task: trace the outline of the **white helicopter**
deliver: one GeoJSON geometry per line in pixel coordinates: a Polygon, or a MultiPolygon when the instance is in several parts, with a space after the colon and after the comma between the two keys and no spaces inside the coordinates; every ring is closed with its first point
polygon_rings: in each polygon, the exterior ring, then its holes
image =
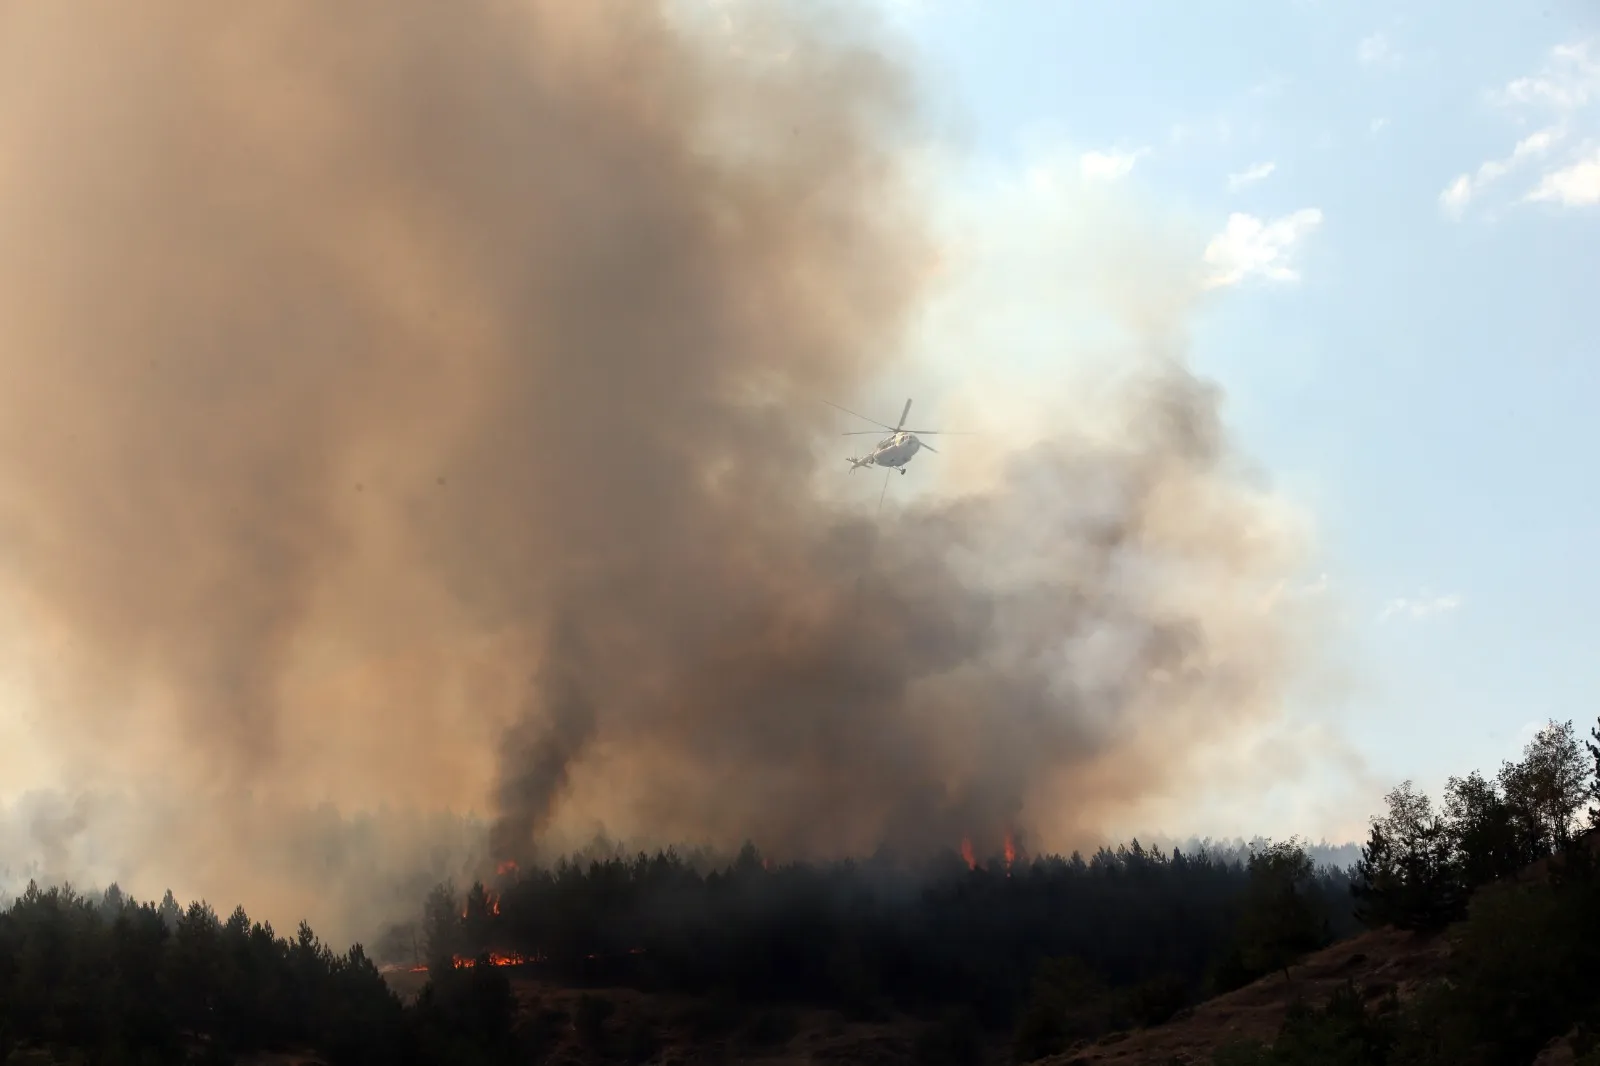
{"type": "MultiPolygon", "coordinates": [[[[908,398],[897,426],[892,427],[827,401],[822,401],[843,412],[872,423],[890,432],[872,450],[862,457],[847,457],[851,474],[858,468],[876,466],[897,470],[904,476],[906,465],[921,448],[937,454],[937,449],[919,439],[919,436],[938,435],[940,431],[908,430],[903,428],[913,400],[908,398]]],[[[877,430],[864,431],[850,431],[841,435],[856,435],[877,434],[877,430]]]]}

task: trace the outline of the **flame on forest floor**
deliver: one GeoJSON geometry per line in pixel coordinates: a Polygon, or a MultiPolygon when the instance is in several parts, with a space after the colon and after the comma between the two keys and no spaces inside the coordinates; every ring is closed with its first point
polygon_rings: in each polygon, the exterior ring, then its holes
{"type": "MultiPolygon", "coordinates": [[[[543,956],[537,955],[530,958],[519,953],[488,952],[488,964],[498,967],[515,966],[533,962],[543,961],[543,956]]],[[[473,968],[476,964],[477,958],[455,954],[452,959],[452,964],[455,969],[473,968]]]]}
{"type": "MultiPolygon", "coordinates": [[[[514,952],[490,951],[488,955],[489,964],[496,967],[510,967],[547,962],[548,958],[540,952],[530,955],[514,952]]],[[[478,957],[460,954],[452,956],[452,967],[456,969],[470,969],[477,965],[478,957]]],[[[385,973],[401,969],[413,973],[425,973],[429,971],[429,966],[419,964],[408,967],[385,967],[385,973]]],[[[586,954],[585,959],[594,960],[615,957],[602,953],[586,954]]],[[[646,954],[646,948],[631,948],[625,954],[636,956],[646,954]]]]}

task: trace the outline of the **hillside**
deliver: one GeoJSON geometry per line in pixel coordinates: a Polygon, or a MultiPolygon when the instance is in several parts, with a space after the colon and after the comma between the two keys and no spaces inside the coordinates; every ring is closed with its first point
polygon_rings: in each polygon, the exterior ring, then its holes
{"type": "Polygon", "coordinates": [[[1116,1063],[1120,1066],[1168,1066],[1209,1064],[1211,1054],[1221,1046],[1244,1037],[1271,1043],[1297,997],[1319,1005],[1347,982],[1353,982],[1367,1000],[1378,1001],[1393,991],[1403,1002],[1420,984],[1442,976],[1449,951],[1448,938],[1387,929],[1370,931],[1317,952],[1291,968],[1289,980],[1277,973],[1188,1009],[1168,1023],[1135,1032],[1113,1034],[1087,1046],[1040,1061],[1045,1066],[1087,1066],[1092,1063],[1116,1063]]]}
{"type": "MultiPolygon", "coordinates": [[[[1181,1012],[1167,1023],[1137,1031],[1113,1034],[1040,1061],[1046,1066],[1087,1066],[1109,1062],[1129,1066],[1203,1066],[1222,1047],[1245,1039],[1273,1044],[1297,1000],[1321,1008],[1344,986],[1352,984],[1367,1007],[1380,1016],[1413,1001],[1418,991],[1449,976],[1458,981],[1462,975],[1450,973],[1452,944],[1463,940],[1474,947],[1476,921],[1489,922],[1476,914],[1441,931],[1426,935],[1390,927],[1369,931],[1307,956],[1285,976],[1275,974],[1181,1012]]],[[[1535,912],[1549,905],[1553,871],[1572,870],[1580,891],[1592,890],[1593,866],[1570,859],[1600,853],[1600,827],[1578,835],[1567,851],[1540,859],[1472,893],[1474,899],[1496,895],[1484,909],[1491,912],[1535,900],[1535,912]]],[[[1523,957],[1544,980],[1561,972],[1562,961],[1553,950],[1547,960],[1540,957],[1542,945],[1524,929],[1496,929],[1494,939],[1513,943],[1523,939],[1523,957]]],[[[1571,1038],[1584,1029],[1583,1024],[1550,1037],[1532,1066],[1571,1066],[1578,1061],[1571,1038]]],[[[1536,932],[1562,934],[1560,926],[1534,924],[1536,932]]],[[[1574,927],[1566,936],[1591,941],[1574,927]]],[[[1470,974],[1472,962],[1461,968],[1470,974]]]]}

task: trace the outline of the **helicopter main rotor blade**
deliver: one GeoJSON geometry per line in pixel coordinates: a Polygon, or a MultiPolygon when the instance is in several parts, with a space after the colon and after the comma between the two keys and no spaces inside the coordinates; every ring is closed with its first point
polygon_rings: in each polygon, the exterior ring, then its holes
{"type": "Polygon", "coordinates": [[[878,421],[828,401],[824,400],[822,402],[843,412],[872,423],[892,432],[896,432],[896,429],[878,421]]]}
{"type": "Polygon", "coordinates": [[[908,398],[903,409],[902,414],[895,428],[897,432],[901,430],[909,413],[912,403],[912,399],[908,398]]]}
{"type": "Polygon", "coordinates": [[[882,432],[878,430],[872,430],[870,431],[847,431],[840,434],[841,435],[871,435],[878,436],[882,432]]]}
{"type": "Polygon", "coordinates": [[[924,442],[919,441],[920,447],[935,454],[939,454],[937,450],[924,442]]]}
{"type": "Polygon", "coordinates": [[[978,435],[978,431],[938,431],[916,430],[902,430],[902,432],[917,436],[936,435],[978,435]]]}

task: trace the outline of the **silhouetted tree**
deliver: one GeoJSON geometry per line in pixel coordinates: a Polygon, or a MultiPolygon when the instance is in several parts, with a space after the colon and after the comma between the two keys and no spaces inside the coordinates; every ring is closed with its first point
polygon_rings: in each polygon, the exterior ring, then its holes
{"type": "Polygon", "coordinates": [[[1541,858],[1563,848],[1570,840],[1577,816],[1589,795],[1589,771],[1571,722],[1559,723],[1552,720],[1525,746],[1522,761],[1505,763],[1500,771],[1499,782],[1507,803],[1518,816],[1531,858],[1541,858]]]}
{"type": "Polygon", "coordinates": [[[462,912],[452,887],[446,883],[432,888],[425,901],[423,911],[423,947],[426,963],[432,972],[438,972],[449,966],[453,957],[461,952],[464,941],[461,923],[462,912]]]}
{"type": "Polygon", "coordinates": [[[1310,893],[1315,871],[1303,848],[1293,840],[1266,846],[1250,855],[1248,865],[1249,885],[1240,926],[1241,960],[1258,974],[1281,970],[1287,980],[1291,964],[1332,939],[1328,924],[1310,893]]]}
{"type": "Polygon", "coordinates": [[[1462,899],[1467,890],[1514,873],[1529,861],[1515,813],[1495,784],[1474,771],[1464,778],[1449,777],[1445,795],[1445,818],[1462,899]]]}
{"type": "Polygon", "coordinates": [[[462,955],[473,957],[489,949],[492,936],[493,902],[484,884],[475,881],[466,893],[460,927],[460,946],[456,949],[462,955]]]}
{"type": "Polygon", "coordinates": [[[173,895],[172,891],[168,889],[160,902],[158,914],[169,933],[175,933],[183,912],[173,895]]]}
{"type": "Polygon", "coordinates": [[[1591,827],[1600,829],[1600,723],[1590,731],[1592,740],[1585,743],[1592,759],[1591,776],[1589,788],[1590,796],[1596,805],[1589,810],[1591,827]]]}
{"type": "Polygon", "coordinates": [[[99,908],[99,915],[102,921],[108,924],[115,921],[122,913],[125,903],[123,894],[119,886],[114,881],[104,892],[99,908]]]}
{"type": "Polygon", "coordinates": [[[1446,824],[1434,811],[1430,799],[1406,781],[1385,796],[1388,811],[1385,817],[1373,820],[1351,890],[1357,901],[1357,915],[1369,926],[1393,925],[1408,929],[1439,929],[1459,915],[1464,899],[1454,861],[1455,848],[1446,824]]]}

